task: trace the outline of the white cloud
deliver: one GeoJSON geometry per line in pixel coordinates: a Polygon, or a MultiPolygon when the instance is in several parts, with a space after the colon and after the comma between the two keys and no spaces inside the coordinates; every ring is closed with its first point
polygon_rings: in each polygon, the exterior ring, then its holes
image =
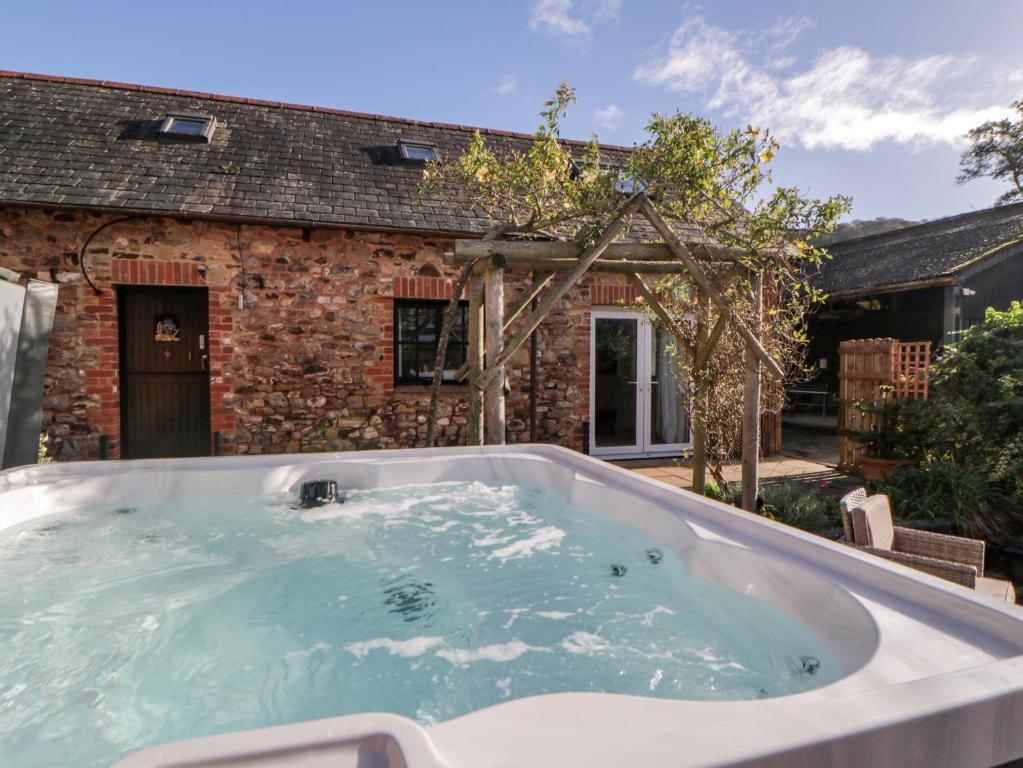
{"type": "Polygon", "coordinates": [[[532,30],[542,29],[550,33],[574,38],[585,37],[590,34],[590,26],[580,18],[570,16],[572,0],[537,0],[534,5],[530,19],[530,26],[532,30]]]}
{"type": "Polygon", "coordinates": [[[517,75],[513,74],[506,74],[496,86],[491,89],[493,93],[499,96],[505,96],[513,94],[517,91],[518,83],[517,75]]]}
{"type": "Polygon", "coordinates": [[[766,50],[767,66],[772,69],[778,70],[787,68],[795,64],[797,60],[795,56],[790,54],[790,48],[803,33],[815,26],[815,22],[807,17],[791,17],[779,19],[759,35],[758,41],[766,50]]]}
{"type": "Polygon", "coordinates": [[[582,7],[583,14],[589,17],[595,22],[618,22],[622,5],[622,0],[584,0],[582,7]]]}
{"type": "Polygon", "coordinates": [[[535,0],[529,20],[530,29],[535,31],[539,30],[577,44],[583,45],[589,41],[593,26],[599,23],[618,21],[622,0],[584,0],[575,8],[572,0],[535,0]]]}
{"type": "Polygon", "coordinates": [[[797,142],[808,148],[833,148],[865,150],[887,140],[917,148],[938,144],[958,144],[969,127],[1005,114],[1012,95],[990,61],[968,56],[878,57],[858,47],[844,46],[821,52],[811,64],[793,68],[797,60],[788,53],[793,40],[810,25],[804,20],[782,21],[760,36],[729,31],[695,18],[680,26],[667,42],[634,71],[634,80],[678,92],[703,95],[706,107],[770,129],[784,142],[797,142]],[[784,75],[777,71],[782,67],[791,70],[784,75]]]}
{"type": "Polygon", "coordinates": [[[616,104],[611,104],[594,112],[594,118],[599,126],[611,130],[616,129],[620,123],[624,113],[616,104]]]}

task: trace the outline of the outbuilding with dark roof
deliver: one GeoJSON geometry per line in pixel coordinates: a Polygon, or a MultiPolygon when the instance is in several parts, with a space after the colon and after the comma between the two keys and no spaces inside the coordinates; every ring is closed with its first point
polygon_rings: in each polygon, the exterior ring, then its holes
{"type": "Polygon", "coordinates": [[[812,387],[837,393],[838,346],[841,340],[890,337],[905,341],[931,341],[934,349],[955,339],[957,333],[983,320],[986,307],[1005,309],[1012,300],[1023,300],[1023,204],[1013,204],[952,216],[891,231],[827,245],[831,257],[810,281],[828,296],[827,304],[811,318],[809,362],[819,369],[812,387]]]}

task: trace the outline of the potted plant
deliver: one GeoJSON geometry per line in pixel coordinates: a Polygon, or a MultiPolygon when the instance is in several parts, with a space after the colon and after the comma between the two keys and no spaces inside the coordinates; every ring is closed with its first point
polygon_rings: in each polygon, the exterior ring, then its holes
{"type": "Polygon", "coordinates": [[[910,466],[919,462],[921,450],[919,430],[914,424],[914,414],[917,409],[917,401],[894,397],[890,391],[883,392],[881,400],[860,403],[855,407],[862,412],[874,415],[874,425],[868,430],[845,429],[845,433],[860,444],[861,454],[857,463],[865,478],[872,480],[882,479],[901,466],[910,466]]]}

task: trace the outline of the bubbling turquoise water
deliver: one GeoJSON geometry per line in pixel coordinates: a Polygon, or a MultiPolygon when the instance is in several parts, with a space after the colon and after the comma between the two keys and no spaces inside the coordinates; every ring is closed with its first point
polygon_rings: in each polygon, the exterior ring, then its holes
{"type": "Polygon", "coordinates": [[[557,492],[524,486],[451,482],[348,492],[346,502],[300,511],[290,497],[169,499],[95,508],[29,522],[0,535],[0,766],[101,766],[143,746],[211,734],[370,711],[394,712],[428,725],[511,699],[553,692],[595,691],[674,699],[729,700],[779,696],[813,689],[840,678],[840,666],[821,639],[802,623],[765,603],[688,575],[684,563],[634,527],[573,507],[557,492]]]}

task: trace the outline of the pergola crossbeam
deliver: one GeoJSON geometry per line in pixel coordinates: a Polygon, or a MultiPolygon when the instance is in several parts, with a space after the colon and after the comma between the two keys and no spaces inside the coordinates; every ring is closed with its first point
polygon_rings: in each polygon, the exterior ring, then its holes
{"type": "MultiPolygon", "coordinates": [[[[599,259],[589,267],[591,272],[628,274],[635,273],[667,275],[686,271],[685,264],[677,260],[672,261],[656,260],[607,260],[599,259]]],[[[504,256],[498,253],[497,258],[501,260],[503,266],[512,270],[540,270],[558,272],[567,272],[578,266],[578,258],[559,257],[555,258],[515,256],[504,256]]],[[[460,266],[470,262],[464,259],[455,254],[447,254],[444,258],[444,264],[451,266],[460,266]]],[[[717,264],[724,264],[727,262],[713,262],[717,264]]]]}
{"type": "MultiPolygon", "coordinates": [[[[445,260],[453,264],[460,264],[473,259],[491,257],[496,255],[505,257],[510,264],[518,259],[527,262],[531,260],[566,259],[578,262],[585,249],[580,243],[561,241],[457,240],[453,251],[445,255],[445,260]]],[[[660,243],[611,243],[599,257],[599,262],[616,261],[678,261],[668,244],[660,243]]],[[[738,262],[746,255],[743,250],[735,247],[687,241],[685,245],[691,256],[698,261],[717,262],[738,262]]]]}

